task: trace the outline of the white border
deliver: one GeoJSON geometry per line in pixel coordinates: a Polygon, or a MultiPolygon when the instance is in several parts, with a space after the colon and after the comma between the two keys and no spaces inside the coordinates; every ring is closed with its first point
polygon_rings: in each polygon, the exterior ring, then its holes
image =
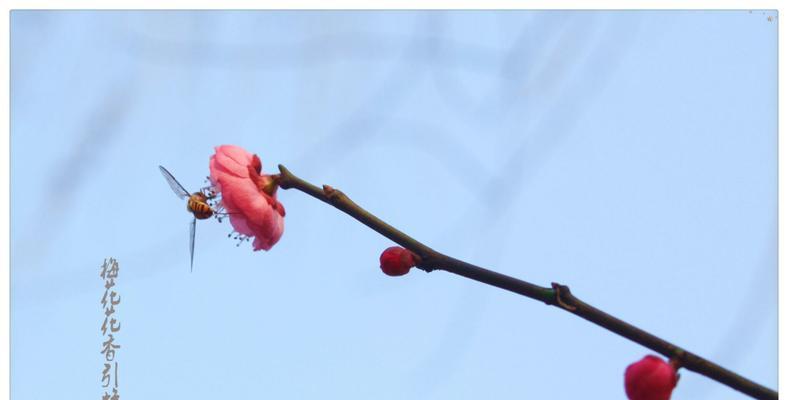
{"type": "MultiPolygon", "coordinates": [[[[2,8],[7,12],[1,23],[0,30],[6,36],[0,45],[4,61],[2,65],[2,91],[8,94],[9,103],[0,114],[3,123],[8,129],[3,131],[5,136],[0,142],[4,158],[0,164],[0,185],[3,189],[0,198],[0,207],[4,212],[0,222],[2,226],[0,233],[0,302],[0,342],[5,349],[0,350],[0,399],[10,398],[10,357],[9,353],[10,347],[10,294],[9,290],[10,244],[9,240],[10,224],[9,192],[10,176],[10,145],[9,141],[10,124],[10,74],[9,54],[10,34],[10,9],[137,9],[141,7],[145,9],[372,9],[380,10],[393,9],[486,9],[492,7],[498,9],[580,9],[619,10],[649,9],[778,9],[777,24],[783,15],[779,2],[775,1],[650,1],[607,1],[603,2],[573,1],[473,1],[446,1],[386,0],[373,2],[353,0],[333,1],[328,5],[326,1],[306,0],[281,2],[241,0],[213,1],[160,1],[144,0],[107,2],[93,0],[89,1],[72,1],[65,8],[63,2],[43,1],[8,1],[2,8]]],[[[786,297],[783,293],[787,282],[786,274],[779,273],[779,329],[781,333],[785,332],[785,319],[782,311],[786,309],[786,297]]],[[[779,206],[783,205],[785,193],[786,162],[779,164],[779,206]]],[[[784,32],[778,25],[779,55],[779,66],[784,65],[783,58],[786,42],[784,32]]],[[[782,235],[782,228],[785,224],[785,213],[779,212],[779,249],[787,248],[786,236],[782,235]]],[[[780,140],[778,150],[780,155],[788,154],[786,141],[780,140]]],[[[779,346],[780,366],[785,359],[786,352],[783,346],[779,346]]],[[[780,383],[785,382],[786,370],[780,367],[780,383]]],[[[784,102],[779,102],[779,116],[785,115],[784,102]]],[[[779,79],[778,94],[784,93],[783,80],[779,79]]],[[[784,260],[779,255],[780,270],[784,260]]]]}
{"type": "Polygon", "coordinates": [[[550,1],[496,0],[491,1],[447,0],[383,0],[371,1],[349,0],[335,0],[327,1],[305,0],[272,1],[268,0],[228,0],[221,2],[207,0],[195,1],[165,0],[161,1],[145,0],[131,1],[127,0],[101,1],[92,0],[70,1],[68,7],[64,7],[62,2],[39,0],[13,0],[7,2],[6,10],[15,9],[133,9],[210,9],[214,10],[231,9],[355,9],[385,10],[420,9],[525,9],[529,10],[548,9],[597,10],[627,10],[660,9],[674,10],[701,9],[723,10],[728,9],[775,9],[780,10],[780,1],[683,1],[675,0],[653,1],[578,1],[560,0],[550,1]]]}

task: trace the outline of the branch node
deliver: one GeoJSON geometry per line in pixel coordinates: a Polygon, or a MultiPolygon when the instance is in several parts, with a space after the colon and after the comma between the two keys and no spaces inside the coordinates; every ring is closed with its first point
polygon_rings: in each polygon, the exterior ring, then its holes
{"type": "Polygon", "coordinates": [[[415,252],[411,250],[414,258],[415,263],[415,267],[423,271],[429,273],[439,268],[437,268],[432,266],[432,262],[429,262],[430,257],[426,256],[422,257],[415,252]]]}
{"type": "Polygon", "coordinates": [[[347,198],[342,191],[336,189],[329,185],[324,184],[322,188],[324,194],[326,198],[331,204],[335,205],[340,202],[347,198]]]}
{"type": "Polygon", "coordinates": [[[682,349],[677,349],[674,355],[670,357],[669,362],[669,363],[674,369],[676,371],[683,367],[683,359],[685,358],[686,352],[682,349]]]}
{"type": "Polygon", "coordinates": [[[427,273],[429,273],[435,270],[435,268],[430,267],[422,265],[415,265],[415,267],[427,273]]]}
{"type": "Polygon", "coordinates": [[[553,282],[551,285],[554,291],[555,297],[555,302],[562,308],[569,311],[575,311],[576,307],[565,302],[562,297],[564,293],[569,294],[571,293],[569,287],[564,285],[561,285],[557,283],[553,282]]]}

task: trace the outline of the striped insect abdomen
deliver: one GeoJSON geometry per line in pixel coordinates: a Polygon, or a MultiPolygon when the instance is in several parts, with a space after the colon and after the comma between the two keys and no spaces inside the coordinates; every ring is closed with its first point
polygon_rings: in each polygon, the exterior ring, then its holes
{"type": "Polygon", "coordinates": [[[187,202],[187,208],[190,212],[194,214],[195,218],[200,219],[205,219],[209,218],[213,215],[213,211],[211,207],[207,203],[207,199],[205,195],[199,192],[191,195],[187,202]]]}

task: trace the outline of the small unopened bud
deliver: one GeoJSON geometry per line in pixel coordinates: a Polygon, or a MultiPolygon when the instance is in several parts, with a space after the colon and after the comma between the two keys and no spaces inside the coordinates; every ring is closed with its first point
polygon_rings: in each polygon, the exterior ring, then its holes
{"type": "Polygon", "coordinates": [[[408,250],[398,246],[394,246],[384,250],[380,257],[380,269],[386,274],[390,276],[399,276],[407,274],[411,268],[417,264],[418,256],[408,250]]]}
{"type": "Polygon", "coordinates": [[[671,396],[672,391],[676,385],[678,378],[676,371],[672,365],[653,355],[648,355],[639,361],[628,366],[625,372],[625,389],[628,399],[633,400],[669,400],[671,396]]]}

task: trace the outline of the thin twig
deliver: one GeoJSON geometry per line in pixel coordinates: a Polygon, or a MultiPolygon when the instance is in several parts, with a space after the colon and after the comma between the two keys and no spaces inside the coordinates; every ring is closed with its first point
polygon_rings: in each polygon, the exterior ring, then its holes
{"type": "Polygon", "coordinates": [[[327,185],[320,188],[307,182],[296,176],[283,166],[279,165],[280,174],[279,183],[283,189],[296,189],[337,208],[384,236],[415,253],[421,258],[421,262],[417,267],[427,272],[442,270],[497,287],[540,301],[567,311],[657,352],[670,359],[672,363],[710,378],[757,399],[778,399],[777,392],[754,382],[725,368],[606,313],[582,301],[573,295],[568,286],[552,283],[551,287],[543,287],[480,267],[448,256],[434,250],[393,227],[360,207],[342,192],[327,185]]]}

